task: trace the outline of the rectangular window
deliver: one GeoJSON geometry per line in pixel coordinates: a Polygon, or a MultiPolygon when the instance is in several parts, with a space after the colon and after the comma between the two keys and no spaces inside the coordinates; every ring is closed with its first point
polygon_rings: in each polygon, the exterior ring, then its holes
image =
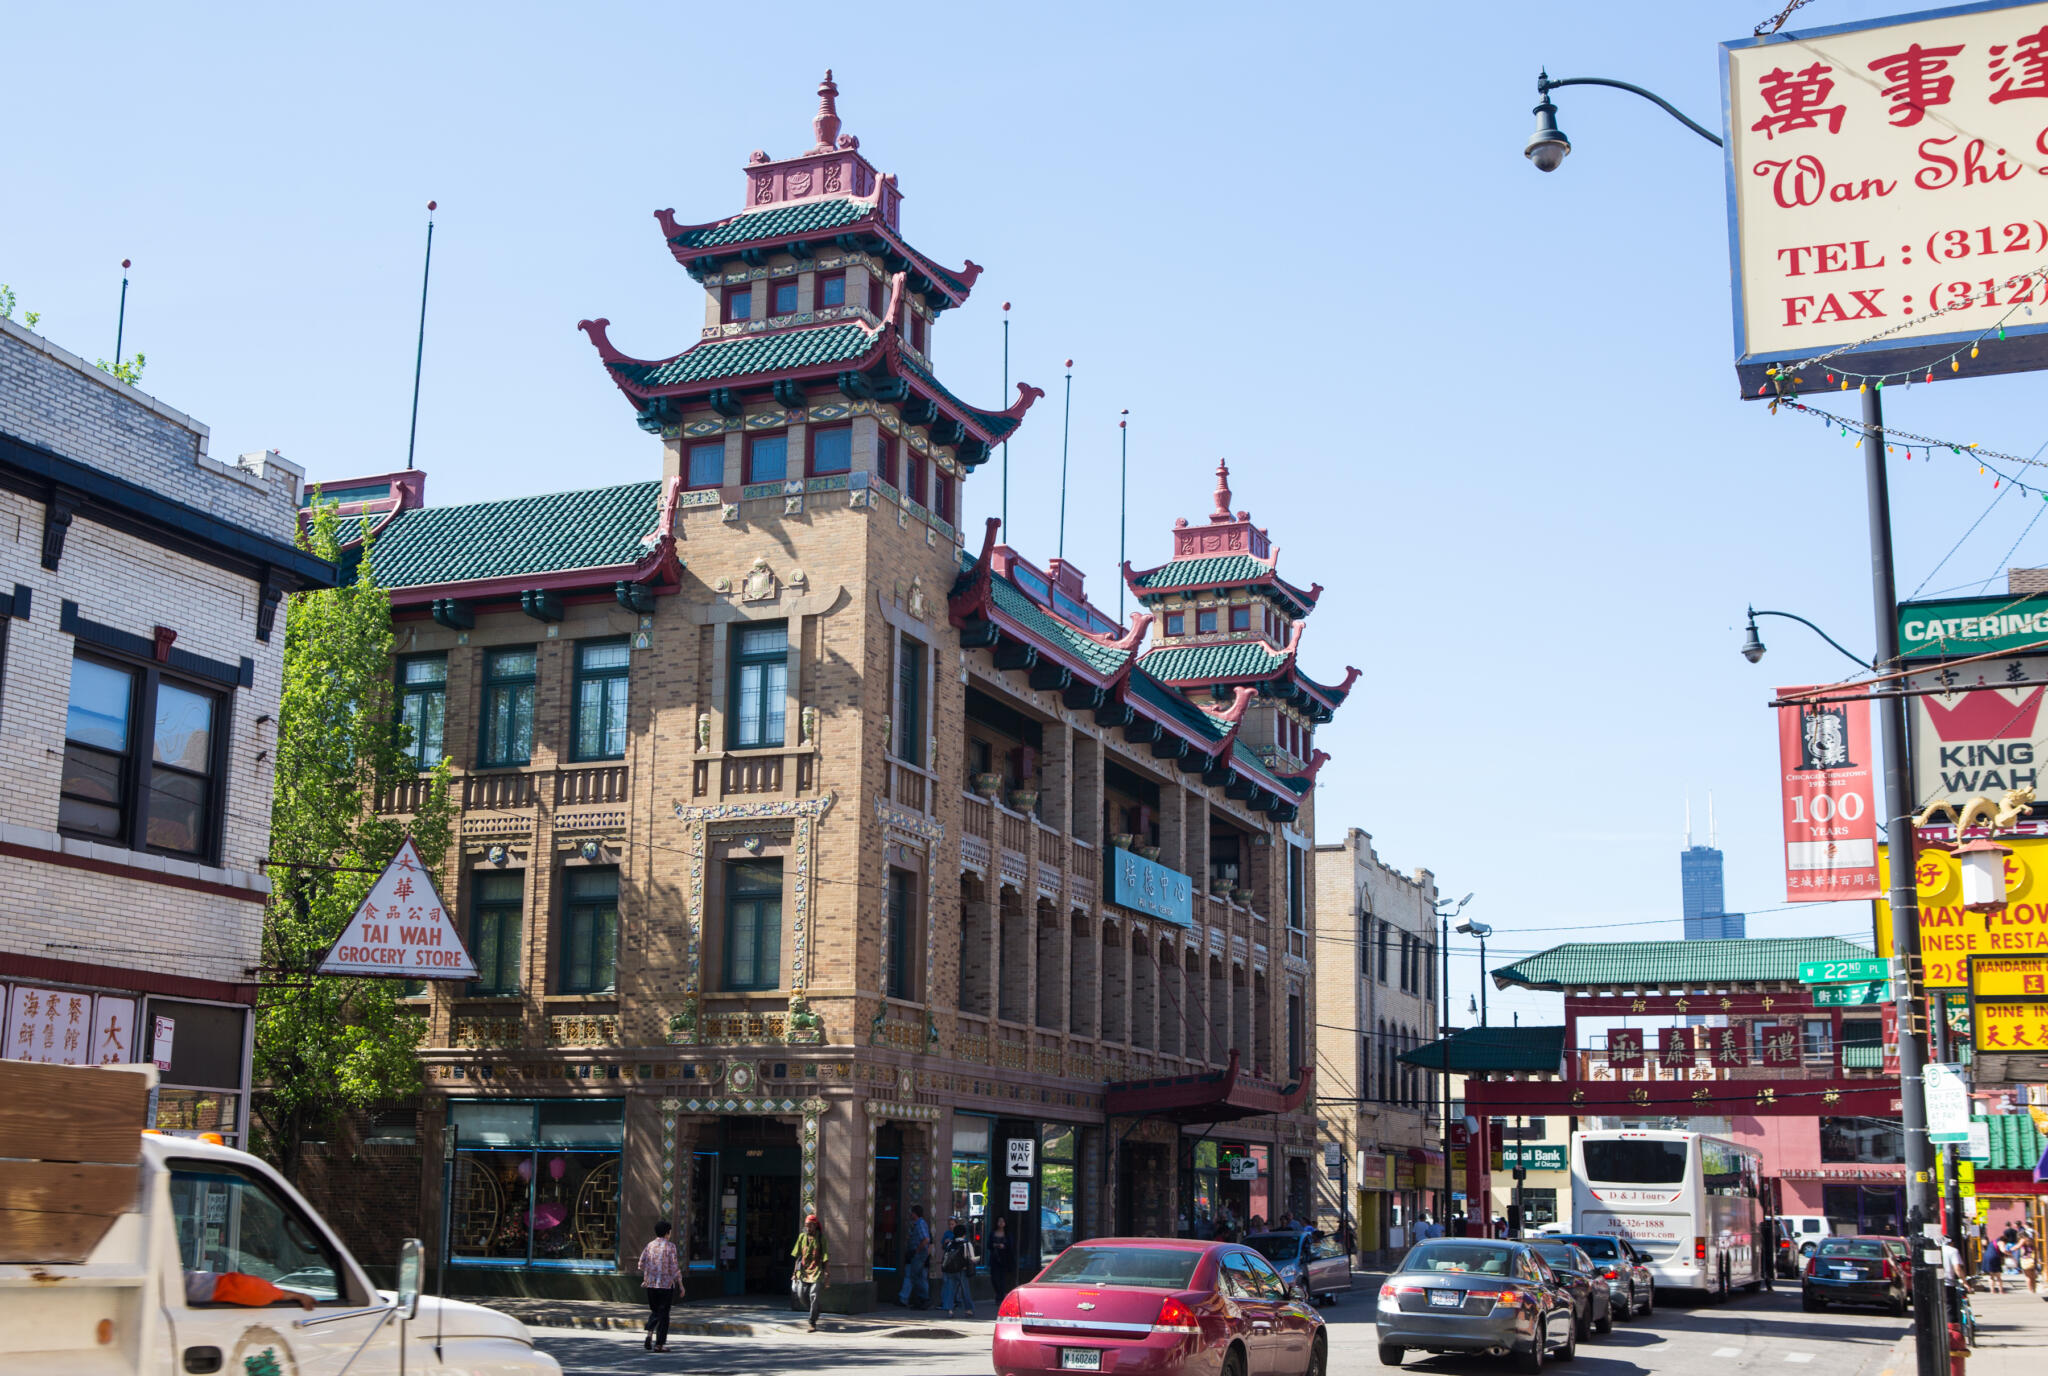
{"type": "Polygon", "coordinates": [[[563,948],[560,985],[564,993],[596,993],[614,990],[618,926],[618,869],[611,867],[572,867],[564,872],[563,948]]]}
{"type": "Polygon", "coordinates": [[[884,291],[883,284],[879,277],[870,272],[868,279],[868,306],[870,314],[879,319],[883,316],[884,305],[884,291]]]}
{"type": "Polygon", "coordinates": [[[955,480],[951,475],[941,472],[935,475],[934,487],[933,514],[942,520],[951,524],[954,520],[954,504],[955,480]]]}
{"type": "Polygon", "coordinates": [[[728,323],[744,322],[752,318],[752,290],[751,283],[725,288],[723,303],[723,320],[728,323]]]}
{"type": "Polygon", "coordinates": [[[536,683],[536,652],[531,646],[487,651],[485,663],[481,763],[483,767],[524,766],[531,761],[536,683]]]}
{"type": "Polygon", "coordinates": [[[722,439],[708,442],[693,443],[689,448],[686,486],[695,489],[721,486],[724,482],[726,445],[722,439]]]}
{"type": "Polygon", "coordinates": [[[1165,634],[1172,636],[1177,636],[1185,634],[1185,617],[1184,613],[1175,612],[1166,614],[1165,621],[1165,634]]]}
{"type": "Polygon", "coordinates": [[[892,867],[889,871],[887,949],[885,953],[885,991],[888,997],[907,1000],[915,997],[913,990],[911,950],[915,925],[917,876],[908,870],[892,867]]]}
{"type": "Polygon", "coordinates": [[[798,280],[792,277],[772,281],[769,285],[771,305],[769,315],[774,316],[781,316],[793,314],[798,310],[798,280]]]}
{"type": "Polygon", "coordinates": [[[1303,1063],[1303,1001],[1301,995],[1290,993],[1287,997],[1286,1015],[1287,1019],[1287,1035],[1288,1068],[1291,1073],[1300,1069],[1303,1063]]]}
{"type": "Polygon", "coordinates": [[[784,742],[788,643],[786,622],[755,625],[740,624],[733,629],[733,662],[729,736],[732,748],[780,747],[784,742]]]}
{"type": "Polygon", "coordinates": [[[1249,607],[1232,607],[1230,611],[1229,627],[1233,631],[1248,631],[1250,627],[1251,612],[1249,607]]]}
{"type": "Polygon", "coordinates": [[[581,642],[577,643],[572,732],[575,760],[623,759],[626,743],[630,648],[626,639],[581,642]]]}
{"type": "Polygon", "coordinates": [[[925,645],[905,633],[898,636],[895,746],[894,753],[898,759],[921,767],[925,762],[925,645]]]}
{"type": "Polygon", "coordinates": [[[476,874],[471,920],[470,951],[479,973],[471,988],[471,993],[489,995],[518,993],[524,876],[522,871],[495,871],[476,874]]]}
{"type": "Polygon", "coordinates": [[[745,483],[781,482],[786,479],[788,439],[786,434],[754,435],[748,441],[745,483]]]}
{"type": "Polygon", "coordinates": [[[818,275],[816,286],[816,307],[820,309],[843,306],[845,302],[845,288],[846,284],[844,271],[818,275]]]}
{"type": "Polygon", "coordinates": [[[444,654],[401,657],[398,662],[398,720],[405,729],[400,751],[422,769],[432,768],[444,755],[447,662],[444,654]]]}
{"type": "Polygon", "coordinates": [[[895,437],[884,435],[878,438],[876,467],[877,475],[885,482],[893,486],[898,485],[898,442],[895,437]]]}
{"type": "Polygon", "coordinates": [[[775,989],[778,985],[782,889],[782,864],[781,859],[730,861],[726,867],[726,924],[724,948],[724,988],[736,991],[775,989]]]}
{"type": "Polygon", "coordinates": [[[907,455],[907,495],[911,501],[921,506],[927,505],[928,471],[928,459],[913,452],[907,455]]]}
{"type": "Polygon", "coordinates": [[[910,313],[910,341],[913,348],[920,352],[925,351],[925,343],[926,323],[923,317],[913,309],[910,313]]]}
{"type": "Polygon", "coordinates": [[[217,718],[221,704],[217,695],[163,678],[156,669],[129,669],[82,658],[75,659],[67,708],[66,739],[59,811],[60,830],[135,848],[200,857],[211,855],[219,810],[217,718]],[[141,751],[137,720],[150,722],[147,753],[141,751]]]}
{"type": "Polygon", "coordinates": [[[1217,614],[1215,610],[1199,610],[1196,615],[1197,624],[1196,629],[1198,634],[1214,633],[1217,629],[1217,614]]]}
{"type": "Polygon", "coordinates": [[[810,447],[810,472],[813,476],[845,473],[850,471],[852,463],[851,426],[842,426],[814,427],[809,431],[810,447]]]}
{"type": "Polygon", "coordinates": [[[1288,863],[1288,914],[1289,926],[1297,930],[1305,929],[1306,917],[1306,853],[1301,847],[1289,845],[1287,849],[1288,863]]]}

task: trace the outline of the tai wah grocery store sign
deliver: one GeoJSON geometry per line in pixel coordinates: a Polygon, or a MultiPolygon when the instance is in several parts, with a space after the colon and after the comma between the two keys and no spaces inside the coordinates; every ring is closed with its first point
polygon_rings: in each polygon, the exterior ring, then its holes
{"type": "Polygon", "coordinates": [[[469,980],[477,977],[477,968],[463,945],[411,838],[404,840],[334,945],[318,964],[318,973],[415,979],[469,980]]]}
{"type": "Polygon", "coordinates": [[[2024,313],[2048,300],[2041,269],[2048,258],[2048,3],[1986,4],[1738,40],[1722,44],[1725,138],[1738,374],[1747,397],[1770,388],[1766,368],[1855,345],[1853,351],[1799,375],[1798,390],[1836,389],[1826,374],[1890,376],[1893,382],[2029,370],[2048,365],[2048,312],[2024,313]]]}

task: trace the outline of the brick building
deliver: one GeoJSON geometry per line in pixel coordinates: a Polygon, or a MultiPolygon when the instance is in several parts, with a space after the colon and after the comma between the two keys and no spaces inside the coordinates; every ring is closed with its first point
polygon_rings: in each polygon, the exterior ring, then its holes
{"type": "Polygon", "coordinates": [[[273,765],[269,761],[280,691],[285,593],[333,583],[333,568],[291,546],[302,473],[272,452],[223,462],[208,456],[208,428],[6,319],[0,319],[0,528],[13,531],[0,545],[0,747],[9,786],[0,796],[0,988],[7,1057],[71,1064],[167,1059],[156,1122],[170,1131],[218,1130],[233,1144],[247,1141],[251,1018],[264,903],[273,765]]]}
{"type": "MultiPolygon", "coordinates": [[[[445,1199],[455,1286],[602,1293],[632,1289],[631,1264],[658,1216],[676,1221],[691,1294],[787,1291],[788,1249],[805,1208],[819,1209],[832,1251],[829,1304],[864,1308],[899,1285],[910,1209],[1008,1222],[1024,1259],[1093,1233],[1206,1229],[1227,1202],[1238,1220],[1307,1209],[1314,1127],[1303,1106],[1313,1062],[1312,736],[1349,691],[1307,679],[1296,654],[1317,595],[1278,577],[1266,532],[1235,511],[1222,467],[1207,521],[1176,523],[1170,561],[1124,575],[1144,610],[1123,628],[1089,602],[1080,571],[958,530],[961,487],[1042,394],[1026,385],[1004,411],[963,403],[933,372],[938,324],[969,297],[980,268],[945,269],[904,239],[898,187],[841,134],[828,74],[809,149],[746,166],[744,211],[704,225],[657,216],[671,253],[708,294],[700,341],[668,360],[629,359],[586,321],[602,367],[661,446],[661,476],[618,486],[448,508],[428,507],[418,473],[349,479],[326,490],[376,529],[371,558],[399,618],[398,684],[421,763],[450,758],[462,812],[449,889],[483,978],[418,996],[429,1025],[419,1215],[392,1220],[435,1236],[445,1199]]],[[[337,1194],[354,1178],[336,1153],[327,1170],[337,1194]]],[[[404,812],[409,783],[382,804],[404,812]]]]}

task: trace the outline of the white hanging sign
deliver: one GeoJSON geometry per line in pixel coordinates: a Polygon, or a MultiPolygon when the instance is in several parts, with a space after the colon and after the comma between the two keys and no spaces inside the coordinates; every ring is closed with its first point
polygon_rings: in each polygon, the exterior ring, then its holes
{"type": "Polygon", "coordinates": [[[467,980],[476,978],[478,970],[461,941],[413,841],[408,836],[380,876],[346,928],[317,966],[317,973],[409,979],[467,980]]]}

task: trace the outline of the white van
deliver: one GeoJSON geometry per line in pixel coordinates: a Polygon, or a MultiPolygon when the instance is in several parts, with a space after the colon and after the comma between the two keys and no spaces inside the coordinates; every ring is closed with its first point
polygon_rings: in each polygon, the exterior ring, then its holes
{"type": "Polygon", "coordinates": [[[423,1259],[418,1241],[408,1241],[399,1259],[397,1292],[375,1290],[357,1262],[308,1203],[264,1161],[214,1142],[142,1132],[139,1128],[153,1074],[0,1062],[0,1151],[19,1190],[0,1190],[0,1305],[0,1347],[10,1371],[116,1376],[145,1373],[300,1373],[304,1376],[455,1376],[561,1376],[557,1361],[538,1350],[520,1321],[477,1305],[419,1295],[423,1259]]]}

